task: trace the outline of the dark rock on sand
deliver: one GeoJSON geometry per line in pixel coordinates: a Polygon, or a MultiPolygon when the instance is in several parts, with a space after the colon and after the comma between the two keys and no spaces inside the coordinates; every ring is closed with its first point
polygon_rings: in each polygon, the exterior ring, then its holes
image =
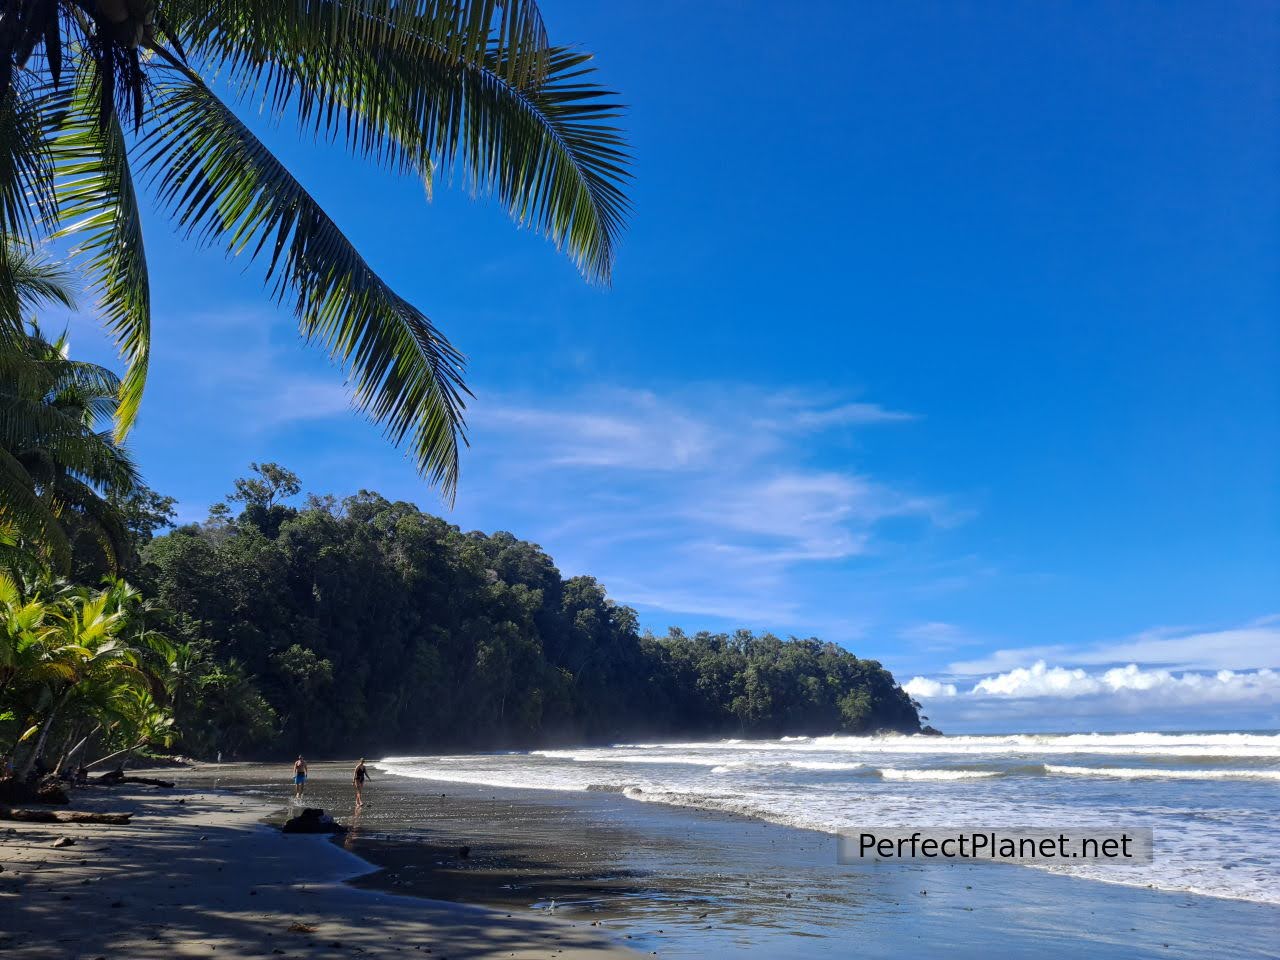
{"type": "Polygon", "coordinates": [[[319,808],[304,808],[300,815],[287,820],[282,828],[284,833],[345,833],[347,828],[334,820],[319,808]]]}

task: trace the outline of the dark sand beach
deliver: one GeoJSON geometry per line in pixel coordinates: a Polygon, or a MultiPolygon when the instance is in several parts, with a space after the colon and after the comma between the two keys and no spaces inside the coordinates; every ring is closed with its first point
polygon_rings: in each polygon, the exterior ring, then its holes
{"type": "MultiPolygon", "coordinates": [[[[948,955],[958,957],[1244,958],[1275,958],[1280,940],[1280,911],[1275,906],[1095,882],[1012,865],[910,864],[836,865],[834,837],[734,816],[641,803],[614,793],[510,790],[374,774],[364,810],[354,809],[349,764],[314,764],[305,803],[326,808],[353,828],[341,845],[376,868],[351,882],[360,889],[494,907],[517,916],[546,916],[603,933],[626,947],[673,957],[727,956],[746,950],[769,957],[948,955]]],[[[249,764],[177,772],[179,781],[229,789],[274,803],[276,821],[284,816],[289,802],[288,770],[249,764]]]]}
{"type": "Polygon", "coordinates": [[[547,917],[395,895],[379,889],[355,887],[345,881],[369,870],[369,865],[321,835],[286,835],[262,822],[280,805],[250,794],[209,789],[209,779],[193,775],[171,790],[131,787],[81,790],[74,796],[74,809],[134,812],[130,825],[0,822],[0,954],[19,960],[143,960],[174,957],[317,958],[428,956],[434,958],[624,958],[630,954],[589,925],[547,917]]]}

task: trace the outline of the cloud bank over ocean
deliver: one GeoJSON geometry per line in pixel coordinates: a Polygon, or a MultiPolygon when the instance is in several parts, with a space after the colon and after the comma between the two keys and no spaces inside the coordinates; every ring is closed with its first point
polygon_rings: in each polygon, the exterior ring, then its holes
{"type": "Polygon", "coordinates": [[[1141,717],[1140,726],[1170,727],[1187,725],[1188,710],[1206,727],[1270,728],[1280,723],[1280,618],[1268,617],[1241,626],[1217,631],[1156,631],[1109,646],[1094,646],[1074,651],[1066,647],[1053,648],[1059,662],[1053,665],[1041,656],[1033,662],[984,675],[972,668],[1015,663],[1042,654],[1046,648],[1002,649],[981,661],[954,663],[942,677],[914,676],[903,687],[924,705],[936,722],[950,721],[970,729],[975,723],[985,729],[1025,727],[1041,720],[1036,729],[1072,729],[1105,719],[1113,728],[1130,727],[1141,717]],[[1122,662],[1134,654],[1142,655],[1145,662],[1122,662]]]}

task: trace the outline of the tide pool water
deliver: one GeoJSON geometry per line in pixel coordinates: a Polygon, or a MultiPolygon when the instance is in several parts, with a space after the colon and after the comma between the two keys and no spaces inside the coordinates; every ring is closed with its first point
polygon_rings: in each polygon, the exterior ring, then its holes
{"type": "Polygon", "coordinates": [[[390,757],[376,765],[389,772],[415,778],[513,788],[614,791],[634,800],[722,811],[830,833],[867,827],[1150,827],[1155,835],[1154,863],[1138,865],[1083,863],[1039,868],[1105,881],[1280,905],[1280,733],[1163,734],[1162,733],[1072,735],[829,737],[677,743],[636,743],[608,747],[446,756],[390,757]]]}

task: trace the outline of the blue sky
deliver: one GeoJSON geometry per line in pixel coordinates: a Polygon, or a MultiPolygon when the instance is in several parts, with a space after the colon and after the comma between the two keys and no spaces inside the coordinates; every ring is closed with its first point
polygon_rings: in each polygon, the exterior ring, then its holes
{"type": "MultiPolygon", "coordinates": [[[[950,729],[1280,726],[1280,599],[1280,60],[1280,5],[1273,3],[902,4],[718,2],[543,2],[552,35],[596,51],[603,81],[622,92],[635,157],[634,216],[610,289],[588,287],[546,241],[515,228],[497,205],[441,185],[429,204],[420,188],[277,130],[269,139],[386,278],[429,314],[469,357],[471,439],[452,519],[465,528],[506,529],[544,545],[567,574],[593,573],[653,629],[749,627],[829,638],[886,663],[950,729]]],[[[150,216],[146,240],[153,279],[155,363],[133,447],[152,486],[180,498],[184,519],[200,519],[252,460],[278,460],[299,472],[309,490],[348,493],[363,487],[446,511],[399,453],[350,410],[338,371],[298,341],[291,319],[266,301],[258,269],[183,245],[163,217],[150,216]]],[[[77,353],[98,359],[109,355],[92,323],[75,322],[77,353]]]]}

